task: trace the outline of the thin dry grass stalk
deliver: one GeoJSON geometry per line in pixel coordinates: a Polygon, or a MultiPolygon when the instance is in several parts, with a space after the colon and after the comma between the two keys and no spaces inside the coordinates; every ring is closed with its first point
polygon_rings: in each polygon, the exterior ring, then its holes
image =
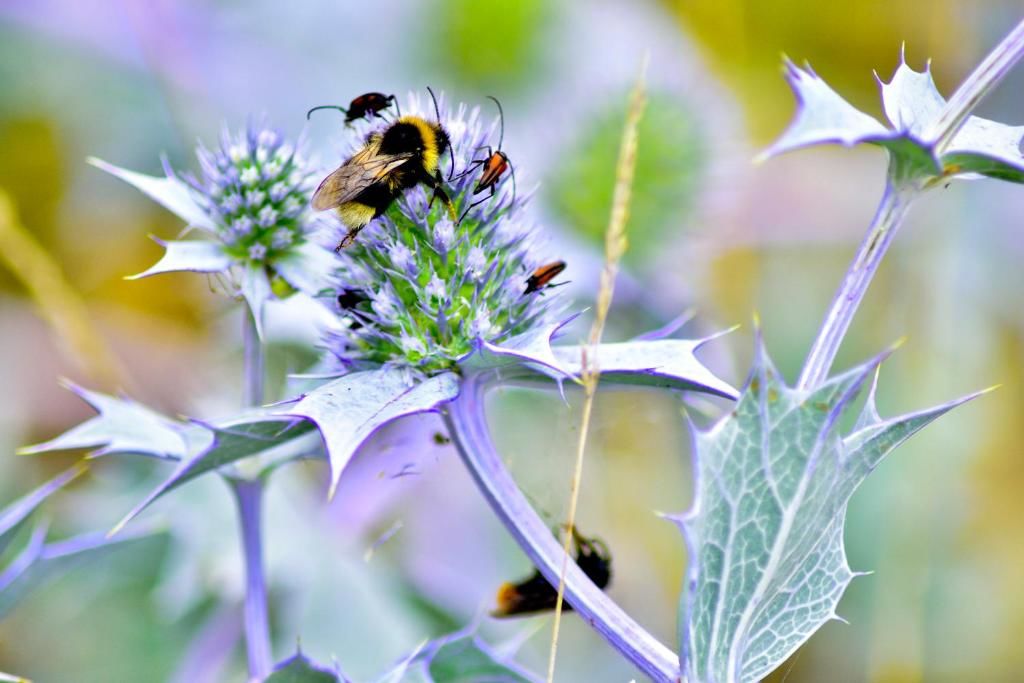
{"type": "Polygon", "coordinates": [[[600,371],[596,361],[596,348],[600,343],[613,297],[615,282],[621,260],[628,246],[626,234],[636,163],[639,124],[646,105],[645,77],[648,59],[645,55],[642,64],[640,74],[631,94],[619,152],[611,213],[605,236],[605,260],[601,275],[594,319],[586,345],[582,349],[581,381],[584,392],[584,401],[574,470],[571,482],[567,527],[563,548],[564,552],[557,595],[547,677],[548,683],[553,682],[564,593],[566,569],[575,529],[575,522],[586,442],[600,371]]]}

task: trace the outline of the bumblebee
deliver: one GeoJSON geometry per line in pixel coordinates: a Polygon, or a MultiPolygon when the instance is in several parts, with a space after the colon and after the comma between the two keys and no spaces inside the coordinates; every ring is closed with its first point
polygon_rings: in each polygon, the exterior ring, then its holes
{"type": "Polygon", "coordinates": [[[564,261],[556,261],[539,267],[527,278],[524,296],[548,287],[554,287],[559,284],[549,284],[552,280],[565,270],[567,266],[564,261]]]}
{"type": "Polygon", "coordinates": [[[406,115],[393,122],[384,129],[370,134],[363,147],[321,182],[312,199],[312,209],[319,211],[335,209],[349,231],[337,247],[338,251],[351,245],[361,230],[372,220],[383,214],[395,200],[408,190],[422,183],[433,190],[432,202],[440,197],[454,220],[455,212],[451,201],[443,186],[443,179],[439,168],[441,155],[451,152],[449,136],[441,124],[437,103],[434,99],[437,122],[430,122],[418,116],[406,115]]]}
{"type": "Polygon", "coordinates": [[[388,108],[393,104],[398,107],[395,95],[387,95],[377,92],[370,92],[358,96],[352,100],[347,109],[337,105],[323,105],[314,107],[307,112],[307,121],[313,112],[322,109],[336,109],[345,114],[345,123],[348,127],[356,120],[364,118],[368,119],[372,117],[383,118],[380,112],[388,108]]]}
{"type": "MultiPolygon", "coordinates": [[[[536,613],[554,609],[557,601],[557,589],[548,582],[537,569],[528,579],[515,584],[506,583],[499,587],[497,594],[497,608],[490,613],[492,617],[503,618],[536,613]]],[[[573,536],[576,563],[598,588],[603,589],[609,585],[612,576],[610,552],[604,542],[596,538],[585,538],[573,529],[573,536]]],[[[568,610],[573,608],[567,603],[563,603],[563,609],[568,610]]]]}

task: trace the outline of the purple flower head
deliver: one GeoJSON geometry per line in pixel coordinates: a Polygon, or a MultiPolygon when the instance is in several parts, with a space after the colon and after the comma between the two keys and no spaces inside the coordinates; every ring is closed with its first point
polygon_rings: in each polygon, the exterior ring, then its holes
{"type": "MultiPolygon", "coordinates": [[[[355,288],[363,294],[360,300],[341,314],[359,320],[359,325],[342,326],[326,333],[327,347],[346,368],[354,363],[404,366],[428,375],[452,368],[481,342],[498,343],[552,322],[560,311],[558,289],[525,293],[527,281],[537,264],[556,259],[537,245],[536,230],[524,213],[525,198],[515,196],[509,172],[499,179],[493,194],[472,194],[482,172],[479,161],[486,146],[497,148],[498,120],[482,122],[479,108],[449,107],[440,99],[441,121],[451,140],[453,162],[446,151],[439,162],[445,188],[461,221],[456,222],[443,202],[432,198],[433,190],[421,185],[410,190],[390,207],[386,214],[362,231],[353,245],[342,252],[334,298],[355,288]]],[[[413,96],[401,104],[403,112],[435,120],[431,99],[413,96]]],[[[377,129],[390,123],[374,123],[377,129]]]]}
{"type": "Polygon", "coordinates": [[[301,241],[312,230],[312,220],[308,210],[312,177],[293,145],[286,143],[281,133],[261,125],[252,124],[235,136],[226,131],[222,134],[219,149],[211,150],[202,145],[196,150],[202,176],[183,175],[195,192],[198,205],[210,214],[214,234],[225,246],[228,253],[238,259],[271,263],[301,241]]]}
{"type": "Polygon", "coordinates": [[[260,334],[265,301],[297,291],[316,296],[328,286],[337,261],[327,249],[309,239],[322,220],[313,215],[309,207],[315,177],[294,144],[286,143],[281,133],[261,124],[251,124],[236,135],[223,131],[219,146],[213,149],[200,145],[197,150],[199,174],[178,173],[164,160],[165,177],[155,177],[120,168],[96,158],[91,163],[132,185],[183,219],[190,227],[198,228],[213,239],[206,240],[159,241],[166,251],[160,261],[135,277],[144,277],[169,272],[224,273],[231,284],[230,295],[244,297],[255,318],[260,334]]]}

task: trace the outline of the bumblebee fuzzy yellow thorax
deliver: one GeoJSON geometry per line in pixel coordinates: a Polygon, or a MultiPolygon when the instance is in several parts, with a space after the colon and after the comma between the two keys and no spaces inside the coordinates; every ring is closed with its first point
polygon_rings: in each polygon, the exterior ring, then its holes
{"type": "Polygon", "coordinates": [[[422,163],[424,168],[428,174],[433,174],[438,167],[440,154],[437,132],[434,125],[422,118],[417,116],[408,115],[400,118],[398,122],[410,124],[416,127],[423,141],[422,163]]]}

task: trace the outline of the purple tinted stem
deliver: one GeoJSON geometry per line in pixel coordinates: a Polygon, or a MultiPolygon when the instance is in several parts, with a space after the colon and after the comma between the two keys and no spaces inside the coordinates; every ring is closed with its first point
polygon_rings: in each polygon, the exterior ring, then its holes
{"type": "Polygon", "coordinates": [[[797,385],[799,389],[813,389],[826,379],[840,347],[856,312],[913,199],[919,191],[916,187],[894,183],[890,179],[870,227],[834,298],[806,360],[797,385]]]}
{"type": "MultiPolygon", "coordinates": [[[[529,503],[505,467],[491,440],[485,413],[485,377],[471,374],[463,382],[459,397],[447,406],[446,417],[452,438],[475,481],[493,510],[537,568],[552,585],[558,585],[564,554],[563,548],[529,503]]],[[[622,654],[647,675],[657,682],[680,681],[679,657],[634,621],[584,574],[574,562],[568,562],[565,577],[565,597],[582,618],[622,654]]]]}
{"type": "MultiPolygon", "coordinates": [[[[872,224],[834,299],[806,361],[797,386],[802,389],[813,388],[825,380],[855,313],[917,190],[911,186],[900,186],[890,173],[889,182],[872,224]]],[[[952,96],[924,136],[928,140],[933,140],[936,154],[942,153],[978,104],[1008,73],[1024,55],[1024,19],[1013,29],[974,70],[952,96]]]]}
{"type": "Polygon", "coordinates": [[[245,407],[262,405],[264,401],[264,349],[259,337],[251,309],[246,305],[243,316],[244,378],[244,394],[243,399],[245,407]]]}
{"type": "Polygon", "coordinates": [[[1024,20],[1022,20],[987,56],[972,72],[951,97],[936,120],[925,135],[925,139],[934,140],[938,153],[942,153],[978,104],[1009,72],[1024,55],[1024,20]]]}
{"type": "MultiPolygon", "coordinates": [[[[273,666],[269,629],[266,584],[263,565],[261,510],[263,487],[262,480],[233,477],[227,479],[237,501],[246,579],[244,614],[247,654],[250,678],[261,681],[270,674],[273,666]]],[[[249,307],[244,307],[243,322],[244,369],[243,377],[244,387],[243,399],[246,406],[262,405],[264,398],[264,349],[259,337],[252,311],[249,307]]]]}
{"type": "Polygon", "coordinates": [[[256,680],[262,680],[271,673],[272,663],[265,581],[263,569],[261,516],[262,484],[260,480],[233,479],[229,482],[235,495],[238,507],[246,572],[246,584],[244,616],[248,662],[250,677],[256,680]]]}

